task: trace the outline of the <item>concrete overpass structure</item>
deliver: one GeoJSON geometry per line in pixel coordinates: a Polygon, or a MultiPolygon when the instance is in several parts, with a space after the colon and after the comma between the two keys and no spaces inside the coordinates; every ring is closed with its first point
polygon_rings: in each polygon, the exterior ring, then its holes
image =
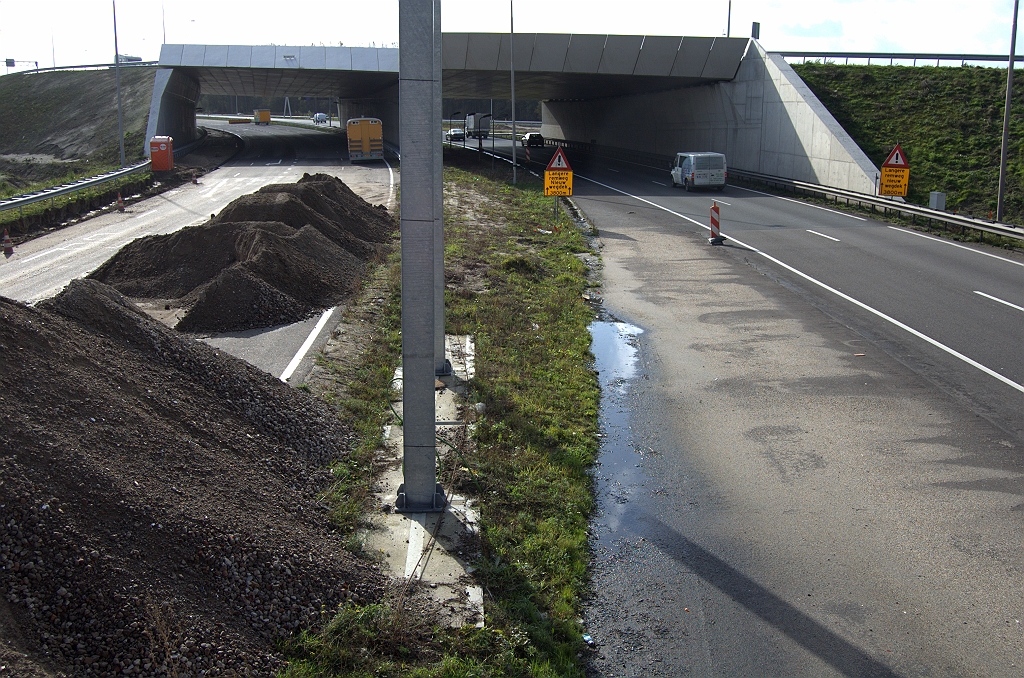
{"type": "MultiPolygon", "coordinates": [[[[514,43],[508,34],[446,33],[442,45],[443,84],[445,97],[510,98],[509,67],[514,46],[517,97],[542,100],[542,135],[627,150],[669,155],[679,150],[711,150],[725,153],[732,168],[873,193],[876,168],[780,55],[768,55],[756,41],[743,38],[553,34],[515,34],[514,43]]],[[[343,103],[342,116],[372,115],[383,119],[386,139],[398,143],[398,49],[390,48],[192,45],[163,45],[157,74],[147,135],[167,134],[184,143],[196,137],[195,105],[200,93],[257,96],[337,96],[343,103]]]]}

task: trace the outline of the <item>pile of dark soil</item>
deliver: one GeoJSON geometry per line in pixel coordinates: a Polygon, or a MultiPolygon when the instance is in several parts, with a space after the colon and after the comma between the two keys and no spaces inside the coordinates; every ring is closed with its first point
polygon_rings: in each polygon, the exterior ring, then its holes
{"type": "Polygon", "coordinates": [[[118,292],[95,281],[78,281],[34,309],[0,297],[0,353],[5,357],[0,386],[0,662],[21,675],[271,675],[283,664],[270,649],[274,639],[320,622],[346,600],[375,601],[382,593],[382,577],[345,551],[317,497],[333,482],[323,464],[347,454],[355,437],[326,405],[241,361],[178,334],[142,313],[118,292]]]}
{"type": "Polygon", "coordinates": [[[131,298],[168,301],[187,310],[175,328],[191,332],[219,332],[250,329],[295,322],[325,307],[333,306],[356,292],[369,264],[380,262],[397,225],[383,206],[372,207],[334,176],[306,174],[295,184],[270,185],[234,201],[210,222],[167,235],[142,238],[125,247],[89,277],[110,285],[131,298]]]}

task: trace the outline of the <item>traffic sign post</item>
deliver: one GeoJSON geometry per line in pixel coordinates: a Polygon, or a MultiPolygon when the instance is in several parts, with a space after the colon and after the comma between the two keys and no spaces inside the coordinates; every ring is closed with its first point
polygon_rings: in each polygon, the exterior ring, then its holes
{"type": "Polygon", "coordinates": [[[902,147],[898,143],[881,166],[881,174],[879,188],[879,195],[886,196],[897,196],[904,197],[908,194],[909,176],[909,164],[902,147]]]}
{"type": "Polygon", "coordinates": [[[568,197],[573,195],[573,172],[570,166],[562,148],[558,147],[547,166],[544,175],[544,196],[554,196],[554,215],[557,222],[557,201],[560,196],[568,197]]]}

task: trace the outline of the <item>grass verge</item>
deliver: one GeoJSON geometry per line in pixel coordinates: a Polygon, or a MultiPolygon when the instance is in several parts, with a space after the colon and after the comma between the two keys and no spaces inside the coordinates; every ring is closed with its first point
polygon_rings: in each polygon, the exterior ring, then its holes
{"type": "MultiPolygon", "coordinates": [[[[285,675],[290,678],[337,675],[362,676],[470,677],[583,676],[580,613],[589,559],[587,528],[593,500],[589,469],[597,453],[598,390],[587,327],[594,314],[581,297],[587,287],[586,268],[576,255],[588,250],[585,240],[563,213],[554,221],[551,198],[544,198],[539,181],[529,177],[513,188],[501,168],[495,173],[471,166],[475,154],[448,150],[446,161],[463,167],[446,167],[446,300],[448,332],[476,336],[478,372],[472,383],[472,399],[486,403],[486,413],[477,423],[474,452],[457,461],[463,468],[451,490],[481,500],[481,547],[475,575],[486,591],[487,628],[444,629],[430,615],[394,609],[393,602],[344,608],[323,630],[307,633],[289,642],[285,649],[291,661],[285,675]]],[[[385,422],[391,375],[400,353],[398,274],[394,268],[388,311],[365,357],[364,386],[352,391],[352,402],[339,404],[361,422],[364,443],[353,459],[352,480],[337,488],[338,518],[354,528],[358,521],[355,498],[345,494],[372,478],[358,457],[373,458],[385,422]]]]}

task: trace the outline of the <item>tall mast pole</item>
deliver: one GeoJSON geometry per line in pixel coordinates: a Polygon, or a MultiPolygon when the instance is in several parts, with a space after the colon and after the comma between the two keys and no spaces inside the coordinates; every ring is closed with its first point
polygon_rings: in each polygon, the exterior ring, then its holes
{"type": "Polygon", "coordinates": [[[1006,167],[1007,163],[1009,126],[1011,110],[1013,81],[1015,61],[1015,46],[1019,0],[1015,0],[1011,34],[1011,39],[1007,73],[1006,99],[1005,103],[1001,150],[999,178],[997,200],[996,221],[1002,221],[1004,213],[1004,198],[1006,167]]]}

